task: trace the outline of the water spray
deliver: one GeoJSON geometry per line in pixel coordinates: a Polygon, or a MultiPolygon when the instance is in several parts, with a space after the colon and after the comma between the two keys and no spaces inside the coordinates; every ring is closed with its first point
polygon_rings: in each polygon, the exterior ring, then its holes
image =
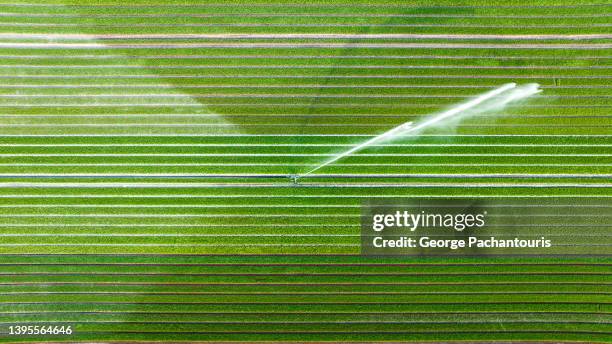
{"type": "MultiPolygon", "coordinates": [[[[508,103],[524,99],[541,91],[538,84],[529,84],[519,87],[514,83],[509,83],[476,97],[471,100],[461,104],[414,125],[412,122],[407,122],[400,125],[369,140],[355,146],[346,151],[339,154],[326,161],[313,169],[300,176],[306,176],[349,155],[368,147],[381,142],[409,135],[414,135],[426,128],[437,125],[449,119],[454,118],[469,111],[474,114],[489,111],[497,111],[505,107],[508,103]],[[494,103],[488,103],[489,100],[502,94],[505,95],[494,103]]],[[[295,178],[296,183],[298,178],[295,178]]]]}
{"type": "Polygon", "coordinates": [[[354,147],[342,153],[337,155],[320,165],[306,173],[301,176],[305,176],[340,159],[371,145],[385,140],[389,138],[409,131],[412,125],[412,122],[407,122],[386,132],[369,140],[354,147]]]}

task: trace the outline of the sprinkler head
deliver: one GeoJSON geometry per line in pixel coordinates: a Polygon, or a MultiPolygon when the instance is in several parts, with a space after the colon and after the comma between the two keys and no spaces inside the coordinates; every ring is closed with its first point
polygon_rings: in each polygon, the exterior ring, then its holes
{"type": "Polygon", "coordinates": [[[293,185],[297,185],[299,184],[298,179],[299,179],[299,175],[293,174],[294,175],[290,175],[289,178],[291,182],[293,185]]]}

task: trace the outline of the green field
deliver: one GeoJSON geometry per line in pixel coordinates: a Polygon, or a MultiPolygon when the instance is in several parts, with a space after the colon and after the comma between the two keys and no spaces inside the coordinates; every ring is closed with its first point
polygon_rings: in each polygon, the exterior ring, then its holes
{"type": "MultiPolygon", "coordinates": [[[[341,342],[612,342],[612,272],[610,222],[567,239],[587,255],[535,257],[373,257],[360,256],[360,219],[362,202],[376,198],[445,199],[571,200],[577,207],[591,199],[612,198],[612,4],[598,1],[553,0],[528,2],[512,0],[416,1],[240,1],[147,0],[15,1],[0,3],[0,342],[214,341],[341,342]],[[291,177],[305,173],[337,154],[408,121],[418,121],[509,82],[541,84],[542,93],[498,112],[471,116],[449,128],[430,128],[419,135],[371,146],[294,182],[291,177]],[[17,336],[7,334],[9,325],[73,325],[71,336],[17,336]]],[[[566,236],[566,218],[559,216],[538,234],[566,236]]],[[[595,215],[610,216],[609,207],[595,215]]]]}

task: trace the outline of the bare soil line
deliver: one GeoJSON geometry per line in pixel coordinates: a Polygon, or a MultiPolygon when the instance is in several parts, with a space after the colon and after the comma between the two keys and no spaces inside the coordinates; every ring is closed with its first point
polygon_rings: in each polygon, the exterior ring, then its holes
{"type": "Polygon", "coordinates": [[[48,34],[4,33],[0,35],[0,39],[31,39],[70,40],[94,40],[98,39],[102,40],[129,39],[434,39],[457,40],[582,40],[605,39],[612,39],[612,34],[577,34],[573,35],[553,34],[524,34],[520,35],[514,34],[505,35],[493,34],[262,34],[258,33],[250,34],[141,34],[108,34],[94,35],[72,34],[48,34]]]}

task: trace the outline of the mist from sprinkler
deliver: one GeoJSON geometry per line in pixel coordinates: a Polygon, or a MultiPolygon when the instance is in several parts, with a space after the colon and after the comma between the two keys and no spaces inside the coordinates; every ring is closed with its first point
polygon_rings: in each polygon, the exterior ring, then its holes
{"type": "Polygon", "coordinates": [[[522,100],[540,92],[539,84],[532,83],[519,86],[515,83],[507,83],[495,89],[482,94],[468,101],[455,106],[445,111],[430,117],[418,123],[408,122],[402,124],[386,132],[355,146],[344,152],[338,154],[309,171],[303,174],[296,176],[296,182],[299,177],[304,177],[343,158],[375,144],[409,136],[417,135],[423,130],[430,127],[446,124],[452,120],[456,120],[477,114],[488,112],[500,111],[510,103],[522,100]]]}

